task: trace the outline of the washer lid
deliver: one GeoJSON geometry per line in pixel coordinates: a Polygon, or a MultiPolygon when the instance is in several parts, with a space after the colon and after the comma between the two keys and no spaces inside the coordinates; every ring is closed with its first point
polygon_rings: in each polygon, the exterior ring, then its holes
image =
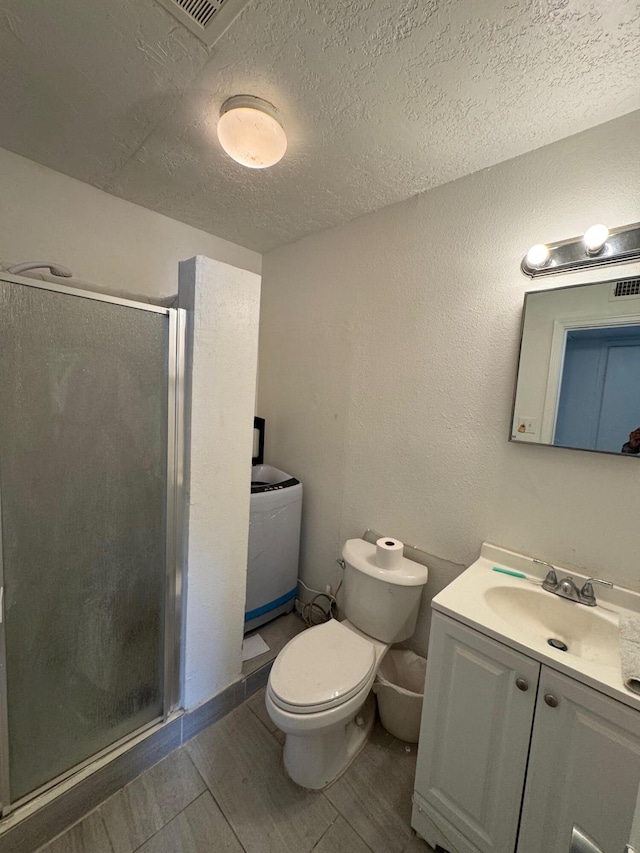
{"type": "Polygon", "coordinates": [[[302,632],[294,637],[279,654],[272,668],[269,681],[272,694],[285,708],[316,710],[335,706],[347,700],[358,691],[374,670],[376,657],[373,644],[344,626],[335,619],[302,632]]]}

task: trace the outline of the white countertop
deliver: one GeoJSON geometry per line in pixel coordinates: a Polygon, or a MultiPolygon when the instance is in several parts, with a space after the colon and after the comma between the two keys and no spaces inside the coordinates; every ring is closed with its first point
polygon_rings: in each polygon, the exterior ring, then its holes
{"type": "MultiPolygon", "coordinates": [[[[620,587],[611,589],[593,585],[598,604],[592,607],[563,599],[540,588],[547,568],[532,562],[531,558],[484,542],[480,558],[433,599],[433,609],[454,618],[507,645],[640,711],[640,696],[628,690],[622,682],[618,636],[618,624],[620,613],[632,613],[640,617],[640,594],[620,587]],[[569,651],[556,650],[547,643],[550,634],[569,645],[569,651]],[[493,571],[494,567],[523,572],[527,578],[519,578],[493,571]],[[530,613],[519,609],[522,601],[533,603],[530,613]],[[516,603],[510,613],[508,609],[511,596],[516,603]],[[518,614],[523,613],[526,618],[520,619],[518,614]],[[572,654],[572,646],[579,651],[572,654]]],[[[570,574],[580,587],[587,576],[556,566],[559,579],[570,574]]]]}

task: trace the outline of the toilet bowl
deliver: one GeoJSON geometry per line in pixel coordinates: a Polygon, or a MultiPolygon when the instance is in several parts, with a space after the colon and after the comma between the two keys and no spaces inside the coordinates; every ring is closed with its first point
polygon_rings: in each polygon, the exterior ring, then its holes
{"type": "Polygon", "coordinates": [[[345,770],[363,746],[374,722],[375,706],[373,699],[364,707],[371,690],[379,664],[390,645],[365,636],[347,621],[332,620],[299,634],[281,651],[272,668],[265,698],[267,710],[272,720],[285,735],[284,764],[289,776],[302,787],[314,789],[324,788],[345,770]]]}
{"type": "Polygon", "coordinates": [[[274,724],[286,735],[283,758],[285,769],[293,781],[305,788],[322,789],[340,776],[363,747],[374,722],[375,700],[371,691],[379,665],[391,644],[406,639],[413,633],[422,589],[427,579],[427,568],[401,557],[393,569],[380,569],[375,560],[376,546],[361,540],[349,540],[342,549],[345,562],[345,621],[332,620],[313,627],[294,637],[277,656],[270,674],[265,697],[267,711],[274,724]]]}

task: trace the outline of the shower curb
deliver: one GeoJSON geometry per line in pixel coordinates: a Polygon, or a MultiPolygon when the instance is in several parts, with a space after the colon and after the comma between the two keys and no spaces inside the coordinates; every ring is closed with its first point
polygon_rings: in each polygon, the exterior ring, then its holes
{"type": "Polygon", "coordinates": [[[0,834],[0,853],[33,853],[82,819],[117,791],[211,725],[224,717],[266,685],[273,660],[255,671],[241,678],[201,705],[176,717],[122,754],[77,783],[60,795],[0,834]]]}

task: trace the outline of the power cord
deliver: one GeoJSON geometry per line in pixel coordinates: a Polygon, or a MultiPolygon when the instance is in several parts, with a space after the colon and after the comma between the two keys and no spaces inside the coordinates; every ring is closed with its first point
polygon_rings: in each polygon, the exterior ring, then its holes
{"type": "MultiPolygon", "coordinates": [[[[302,580],[298,579],[298,583],[306,590],[314,595],[310,601],[305,603],[299,601],[300,607],[300,614],[307,627],[312,627],[316,625],[324,623],[336,617],[337,613],[337,600],[335,595],[325,592],[321,592],[307,586],[302,580]],[[327,599],[328,605],[323,606],[317,602],[320,599],[327,599]]],[[[336,591],[336,595],[342,584],[342,580],[336,591]]]]}
{"type": "Polygon", "coordinates": [[[322,593],[318,593],[308,603],[301,603],[301,616],[307,627],[312,627],[326,622],[335,617],[336,611],[336,607],[335,602],[330,594],[322,593]],[[327,611],[321,605],[316,602],[323,598],[329,599],[329,606],[327,611]]]}

